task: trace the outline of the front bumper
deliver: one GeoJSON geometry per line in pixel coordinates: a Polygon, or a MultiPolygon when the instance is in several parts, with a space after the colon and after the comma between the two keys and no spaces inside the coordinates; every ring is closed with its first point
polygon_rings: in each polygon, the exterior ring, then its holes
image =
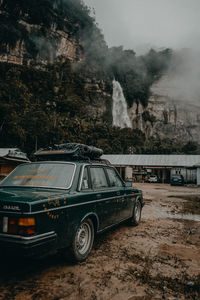
{"type": "Polygon", "coordinates": [[[46,233],[29,237],[18,236],[7,234],[0,234],[0,250],[2,253],[6,253],[28,257],[39,256],[43,255],[51,251],[56,249],[57,239],[57,235],[54,231],[46,233]]]}

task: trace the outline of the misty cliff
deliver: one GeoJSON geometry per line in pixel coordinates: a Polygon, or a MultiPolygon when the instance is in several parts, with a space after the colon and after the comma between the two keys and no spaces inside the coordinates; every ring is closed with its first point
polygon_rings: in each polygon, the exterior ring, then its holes
{"type": "Polygon", "coordinates": [[[194,141],[198,143],[200,142],[200,93],[199,82],[200,78],[199,57],[199,53],[187,49],[183,49],[173,55],[167,71],[164,75],[151,86],[151,95],[148,100],[148,105],[145,109],[143,106],[134,104],[129,111],[133,124],[134,128],[138,128],[142,130],[148,138],[151,137],[168,138],[183,141],[194,141]]]}
{"type": "Polygon", "coordinates": [[[166,138],[183,141],[194,141],[198,143],[200,142],[200,105],[193,103],[187,103],[183,101],[172,98],[161,89],[160,88],[163,79],[162,79],[152,86],[152,94],[148,101],[148,105],[145,109],[142,105],[138,105],[134,104],[130,109],[129,112],[134,128],[137,128],[143,131],[148,139],[152,137],[159,138],[161,139],[166,138]]]}
{"type": "MultiPolygon", "coordinates": [[[[137,56],[133,50],[125,50],[121,47],[108,48],[100,30],[91,16],[89,10],[81,0],[0,0],[0,86],[0,146],[18,146],[30,153],[39,147],[53,143],[72,142],[72,141],[91,144],[101,147],[108,153],[138,153],[152,151],[148,146],[148,141],[154,144],[151,138],[160,139],[168,138],[172,139],[185,137],[184,141],[199,140],[195,125],[189,121],[186,129],[183,116],[184,108],[180,109],[178,105],[172,104],[165,95],[152,92],[156,82],[160,82],[162,76],[168,69],[172,54],[170,49],[159,51],[150,50],[146,55],[137,56]],[[112,126],[113,122],[112,110],[113,106],[113,79],[117,80],[120,84],[127,102],[128,111],[132,124],[132,128],[120,128],[112,126]]],[[[165,151],[164,146],[152,152],[165,151]]],[[[176,152],[176,147],[168,149],[172,152],[176,152]]]]}

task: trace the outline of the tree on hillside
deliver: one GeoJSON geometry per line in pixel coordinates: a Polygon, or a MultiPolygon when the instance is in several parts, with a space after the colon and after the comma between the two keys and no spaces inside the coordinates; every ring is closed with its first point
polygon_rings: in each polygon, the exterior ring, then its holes
{"type": "Polygon", "coordinates": [[[1,146],[7,144],[7,145],[11,142],[12,146],[19,144],[24,146],[26,142],[26,129],[23,123],[24,117],[29,106],[30,102],[31,95],[26,85],[21,82],[20,77],[20,71],[15,68],[12,68],[6,72],[0,80],[0,87],[1,85],[0,94],[0,117],[1,123],[0,140],[1,146]]]}

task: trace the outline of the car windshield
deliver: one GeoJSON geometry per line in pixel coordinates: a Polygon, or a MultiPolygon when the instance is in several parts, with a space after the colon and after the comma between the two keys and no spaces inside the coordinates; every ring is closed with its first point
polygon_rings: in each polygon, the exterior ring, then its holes
{"type": "Polygon", "coordinates": [[[0,187],[7,186],[14,186],[12,187],[19,186],[39,187],[58,188],[64,188],[66,189],[70,187],[72,181],[75,168],[75,165],[71,163],[52,163],[29,163],[18,166],[6,179],[4,179],[0,185],[0,187]]]}

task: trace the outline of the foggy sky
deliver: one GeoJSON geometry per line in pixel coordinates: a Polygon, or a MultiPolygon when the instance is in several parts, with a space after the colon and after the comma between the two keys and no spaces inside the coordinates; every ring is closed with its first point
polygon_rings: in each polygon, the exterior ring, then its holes
{"type": "Polygon", "coordinates": [[[109,47],[123,45],[125,49],[133,49],[138,54],[140,54],[148,51],[151,47],[156,49],[169,48],[176,50],[182,48],[187,48],[200,49],[200,0],[83,0],[90,7],[95,9],[97,22],[104,35],[106,41],[109,47]]]}

